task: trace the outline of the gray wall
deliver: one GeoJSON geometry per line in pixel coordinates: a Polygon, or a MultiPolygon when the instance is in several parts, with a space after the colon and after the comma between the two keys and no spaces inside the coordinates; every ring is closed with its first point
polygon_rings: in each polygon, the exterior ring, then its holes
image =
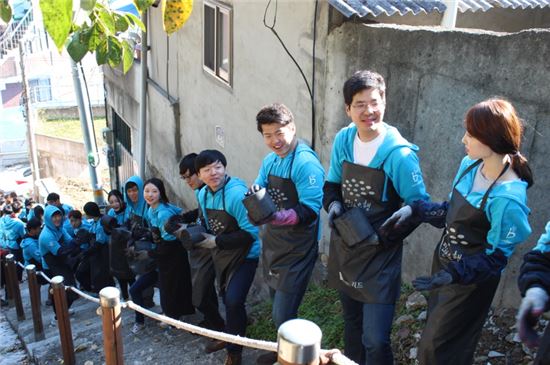
{"type": "MultiPolygon", "coordinates": [[[[387,97],[386,121],[398,127],[404,136],[421,147],[420,156],[427,187],[434,200],[446,199],[452,180],[465,151],[462,144],[464,114],[470,106],[486,98],[497,95],[504,96],[514,104],[527,127],[522,150],[529,160],[537,182],[528,192],[533,233],[527,243],[519,247],[512,259],[501,282],[501,290],[494,301],[497,305],[512,306],[518,303],[516,280],[522,254],[533,245],[540,235],[546,221],[550,219],[550,208],[545,194],[550,190],[550,148],[545,137],[550,135],[550,109],[548,105],[550,70],[547,61],[550,57],[550,31],[528,31],[512,34],[466,31],[448,31],[397,26],[377,25],[370,26],[346,23],[332,32],[328,38],[327,81],[323,129],[324,135],[321,155],[327,160],[334,134],[343,125],[348,123],[343,110],[343,100],[340,89],[343,82],[354,70],[366,68],[376,70],[385,76],[388,88],[387,97]]],[[[404,259],[404,280],[409,281],[416,276],[429,272],[434,247],[440,235],[439,231],[422,225],[407,241],[404,259]]]]}

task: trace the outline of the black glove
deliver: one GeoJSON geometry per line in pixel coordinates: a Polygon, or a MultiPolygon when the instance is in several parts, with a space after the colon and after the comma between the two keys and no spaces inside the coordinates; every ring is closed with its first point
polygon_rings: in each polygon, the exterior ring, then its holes
{"type": "Polygon", "coordinates": [[[453,283],[453,278],[450,273],[444,270],[440,270],[440,271],[436,273],[430,277],[426,276],[417,278],[412,281],[412,286],[418,291],[431,290],[453,283]]]}
{"type": "Polygon", "coordinates": [[[329,225],[331,228],[335,228],[334,223],[334,219],[338,218],[340,216],[344,213],[344,210],[341,202],[337,201],[333,201],[329,206],[328,215],[328,221],[329,225]]]}
{"type": "Polygon", "coordinates": [[[152,238],[153,242],[157,243],[157,244],[161,242],[162,240],[162,235],[160,229],[157,227],[152,227],[151,230],[152,238]]]}
{"type": "Polygon", "coordinates": [[[251,185],[247,192],[246,191],[245,196],[249,196],[254,194],[262,189],[262,187],[261,186],[257,184],[252,184],[254,185],[251,185]]]}
{"type": "Polygon", "coordinates": [[[70,244],[72,245],[61,246],[57,253],[60,256],[73,256],[79,253],[80,249],[78,245],[70,244]]]}
{"type": "Polygon", "coordinates": [[[165,223],[164,228],[169,234],[174,234],[180,227],[181,229],[181,225],[185,224],[184,219],[181,215],[174,215],[169,218],[167,222],[165,223]]]}
{"type": "Polygon", "coordinates": [[[75,236],[74,241],[77,245],[80,245],[87,244],[92,240],[93,234],[88,231],[84,229],[81,229],[76,232],[75,236]]]}

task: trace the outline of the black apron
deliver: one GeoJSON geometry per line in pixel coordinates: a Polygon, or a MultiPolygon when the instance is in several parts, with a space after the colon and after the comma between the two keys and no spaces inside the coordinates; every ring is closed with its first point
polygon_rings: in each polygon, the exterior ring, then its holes
{"type": "Polygon", "coordinates": [[[98,247],[93,248],[92,252],[89,256],[91,284],[93,291],[99,293],[100,290],[108,286],[116,286],[110,272],[109,261],[109,245],[106,243],[99,243],[97,242],[94,244],[98,247]]]}
{"type": "MultiPolygon", "coordinates": [[[[232,276],[236,270],[244,261],[250,249],[251,244],[233,249],[220,249],[217,247],[212,249],[212,257],[220,292],[220,296],[224,294],[232,276]]],[[[223,210],[211,209],[207,208],[206,201],[207,203],[208,189],[206,192],[203,204],[205,210],[209,228],[212,233],[217,236],[223,233],[229,233],[234,232],[240,229],[239,225],[235,218],[226,212],[225,201],[225,187],[231,178],[227,178],[221,192],[222,194],[223,210]]]]}
{"type": "MultiPolygon", "coordinates": [[[[379,245],[371,245],[364,241],[349,247],[334,228],[331,233],[328,268],[328,282],[330,286],[342,292],[353,299],[365,303],[393,304],[399,298],[401,271],[402,245],[400,241],[387,246],[379,245]]],[[[344,161],[342,167],[342,196],[345,209],[357,207],[364,209],[371,224],[375,230],[394,212],[400,208],[401,200],[382,168],[376,169],[344,161]],[[384,191],[386,191],[387,201],[382,201],[384,191]]]]}
{"type": "MultiPolygon", "coordinates": [[[[449,365],[456,364],[471,364],[481,331],[499,282],[500,276],[477,283],[467,285],[453,284],[431,291],[428,302],[428,320],[421,338],[418,357],[420,364],[432,365],[441,364],[449,365]]],[[[482,160],[478,160],[461,174],[454,187],[446,218],[446,227],[442,237],[435,250],[432,267],[432,274],[446,268],[451,261],[459,261],[462,257],[477,254],[483,252],[490,247],[487,241],[487,234],[491,226],[484,210],[489,194],[496,182],[508,168],[507,164],[499,176],[487,190],[482,199],[479,207],[472,206],[455,187],[467,173],[480,164],[482,160]]]]}
{"type": "Polygon", "coordinates": [[[195,312],[192,302],[192,297],[191,276],[187,252],[180,242],[176,240],[169,241],[161,240],[156,249],[157,262],[159,278],[161,307],[166,315],[177,320],[182,315],[192,314],[195,312]]]}
{"type": "MultiPolygon", "coordinates": [[[[270,224],[266,225],[262,241],[262,254],[264,277],[270,287],[284,292],[291,293],[297,289],[296,284],[308,279],[314,266],[318,252],[318,237],[319,216],[315,221],[308,225],[278,226],[270,224]]],[[[268,173],[268,183],[267,190],[278,210],[290,209],[295,207],[300,202],[295,185],[291,179],[291,174],[296,152],[295,147],[292,157],[288,177],[282,178],[270,174],[272,165],[268,173]]]]}
{"type": "MultiPolygon", "coordinates": [[[[203,248],[196,247],[189,249],[189,258],[191,270],[191,277],[193,292],[193,305],[198,308],[203,304],[217,296],[212,294],[215,289],[213,286],[215,279],[215,271],[212,256],[212,250],[203,248]]],[[[198,217],[195,223],[201,226],[202,215],[202,211],[199,207],[198,212],[198,217]]]]}
{"type": "Polygon", "coordinates": [[[135,276],[130,267],[126,253],[128,247],[128,243],[131,239],[131,233],[123,228],[114,228],[111,233],[109,243],[109,247],[110,253],[109,257],[110,261],[110,268],[111,274],[119,280],[130,281],[134,280],[135,276]]]}

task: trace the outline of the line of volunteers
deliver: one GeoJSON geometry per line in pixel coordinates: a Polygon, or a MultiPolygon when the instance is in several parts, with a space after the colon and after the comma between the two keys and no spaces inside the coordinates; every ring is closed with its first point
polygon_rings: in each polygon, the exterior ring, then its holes
{"type": "MultiPolygon", "coordinates": [[[[384,122],[386,88],[383,76],[371,71],[357,71],[343,84],[344,109],[351,122],[335,136],[327,176],[315,152],[296,136],[294,117],[286,106],[276,103],[263,107],[256,116],[257,128],[270,152],[263,160],[256,179],[251,185],[227,173],[228,161],[220,151],[208,150],[183,156],[179,165],[179,175],[195,193],[197,209],[185,211],[169,202],[163,181],[154,177],[144,182],[137,176],[132,177],[119,189],[108,193],[109,211],[103,216],[97,204],[88,201],[81,212],[61,203],[59,195],[51,193],[44,208],[27,199],[23,205],[6,195],[0,225],[2,252],[12,252],[20,262],[34,263],[50,275],[64,275],[66,283],[95,293],[117,281],[124,298],[146,307],[153,307],[152,296],[155,285],[159,288],[161,309],[168,317],[177,318],[200,311],[205,318],[198,325],[244,337],[248,318],[245,303],[260,260],[272,300],[272,318],[276,327],[296,317],[318,256],[321,208],[327,211],[330,230],[328,285],[338,290],[343,311],[345,355],[360,364],[394,364],[390,334],[401,283],[403,240],[423,222],[443,230],[434,252],[431,273],[413,280],[415,289],[429,292],[427,321],[419,343],[417,358],[420,364],[470,364],[503,270],[518,244],[525,242],[532,231],[528,221],[527,190],[533,183],[532,173],[520,147],[524,128],[512,104],[501,98],[492,98],[473,105],[465,115],[463,143],[466,151],[444,202],[433,202],[427,193],[417,153],[419,148],[405,139],[396,128],[384,122]],[[226,315],[221,316],[217,296],[222,298],[226,315]]],[[[540,340],[535,328],[539,316],[548,308],[550,284],[550,222],[535,248],[526,255],[518,280],[523,299],[518,315],[519,336],[530,346],[540,346],[535,364],[550,364],[550,329],[540,340]]],[[[206,353],[226,349],[225,365],[241,364],[242,347],[214,340],[205,345],[206,353]]],[[[275,352],[259,355],[257,364],[272,364],[277,361],[275,352]]],[[[145,324],[143,315],[136,313],[133,331],[138,336],[145,324]]],[[[69,290],[69,306],[77,297],[69,290]]]]}

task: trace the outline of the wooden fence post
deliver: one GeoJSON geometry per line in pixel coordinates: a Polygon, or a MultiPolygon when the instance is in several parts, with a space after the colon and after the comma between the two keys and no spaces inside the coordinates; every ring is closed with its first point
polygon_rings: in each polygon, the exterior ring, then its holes
{"type": "Polygon", "coordinates": [[[36,341],[44,339],[44,332],[42,316],[41,309],[41,301],[40,286],[37,279],[36,272],[36,266],[31,264],[26,266],[25,271],[26,269],[31,304],[34,332],[34,336],[36,341]]]}
{"type": "Polygon", "coordinates": [[[68,310],[66,289],[64,285],[64,280],[63,276],[55,276],[51,281],[51,285],[53,289],[53,296],[59,332],[60,334],[60,339],[63,355],[64,365],[73,365],[76,363],[70,322],[68,310]]]}
{"type": "Polygon", "coordinates": [[[106,365],[123,365],[123,345],[121,333],[121,317],[120,294],[119,290],[114,287],[105,287],[99,292],[102,315],[104,349],[106,365]]]}
{"type": "Polygon", "coordinates": [[[15,260],[15,256],[12,254],[8,254],[6,257],[7,266],[6,268],[8,273],[7,280],[9,280],[8,288],[11,292],[11,299],[14,301],[17,314],[17,317],[19,321],[25,320],[25,316],[23,308],[18,278],[17,277],[17,272],[15,260]]]}

